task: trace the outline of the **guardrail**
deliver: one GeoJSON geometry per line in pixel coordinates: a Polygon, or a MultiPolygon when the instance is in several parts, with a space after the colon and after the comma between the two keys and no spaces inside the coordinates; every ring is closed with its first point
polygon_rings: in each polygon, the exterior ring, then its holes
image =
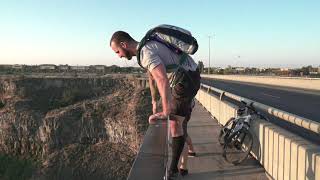
{"type": "Polygon", "coordinates": [[[210,90],[220,93],[220,99],[222,99],[222,95],[238,101],[244,101],[248,104],[252,104],[253,107],[259,110],[279,118],[288,122],[296,125],[303,128],[314,132],[318,134],[320,134],[320,123],[317,122],[306,118],[301,117],[297,115],[287,112],[278,109],[249,99],[242,97],[236,95],[210,86],[203,84],[201,84],[201,86],[210,90]]]}
{"type": "Polygon", "coordinates": [[[165,174],[167,159],[167,144],[166,139],[167,129],[167,125],[164,121],[159,121],[155,124],[149,125],[146,133],[145,133],[143,142],[138,153],[127,178],[127,180],[139,180],[143,179],[162,180],[165,174]]]}
{"type": "MultiPolygon", "coordinates": [[[[166,169],[168,157],[168,144],[167,133],[168,127],[166,121],[157,121],[156,124],[149,124],[148,128],[144,136],[144,138],[134,162],[128,175],[127,180],[139,180],[143,179],[162,180],[166,172],[166,169]]],[[[148,79],[143,77],[141,78],[135,78],[133,84],[141,88],[145,88],[149,87],[148,79]]]]}
{"type": "MultiPolygon", "coordinates": [[[[252,122],[250,130],[253,134],[253,141],[254,139],[253,148],[251,154],[263,165],[267,173],[274,179],[288,179],[292,180],[309,179],[313,179],[320,180],[320,146],[312,143],[304,139],[297,135],[271,123],[257,118],[256,120],[252,122]]],[[[196,97],[199,102],[217,119],[220,124],[224,125],[228,119],[236,115],[237,106],[228,102],[224,101],[222,97],[225,96],[229,97],[235,100],[249,100],[239,96],[211,87],[201,85],[206,89],[200,89],[196,97]],[[221,94],[219,98],[209,93],[211,89],[221,94]]],[[[255,103],[254,107],[260,110],[263,109],[272,116],[274,111],[267,111],[270,107],[266,106],[262,106],[258,102],[249,101],[254,103],[255,103]]],[[[318,129],[316,125],[308,128],[313,131],[318,129]]]]}

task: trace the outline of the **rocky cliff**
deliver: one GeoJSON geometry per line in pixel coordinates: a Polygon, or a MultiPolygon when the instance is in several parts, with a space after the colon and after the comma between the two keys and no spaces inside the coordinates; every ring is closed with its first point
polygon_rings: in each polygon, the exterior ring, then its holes
{"type": "Polygon", "coordinates": [[[134,78],[122,77],[105,77],[101,78],[0,78],[0,153],[34,161],[36,165],[28,179],[125,179],[129,171],[147,126],[147,117],[150,112],[150,98],[149,91],[136,85],[137,83],[134,78]]]}

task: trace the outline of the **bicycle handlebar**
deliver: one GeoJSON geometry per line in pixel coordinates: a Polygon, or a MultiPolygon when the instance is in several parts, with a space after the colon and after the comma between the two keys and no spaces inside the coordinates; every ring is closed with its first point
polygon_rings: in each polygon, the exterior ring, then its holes
{"type": "Polygon", "coordinates": [[[256,114],[257,112],[253,106],[252,107],[253,102],[249,103],[251,104],[249,105],[244,101],[241,100],[240,102],[246,106],[244,107],[246,107],[251,110],[255,112],[256,114]]]}
{"type": "Polygon", "coordinates": [[[253,106],[252,104],[254,103],[252,102],[248,105],[249,104],[242,100],[240,102],[245,105],[245,107],[251,110],[252,112],[253,110],[253,113],[258,115],[259,117],[259,118],[263,119],[267,121],[269,121],[269,119],[261,114],[260,112],[256,111],[256,110],[253,106]]]}

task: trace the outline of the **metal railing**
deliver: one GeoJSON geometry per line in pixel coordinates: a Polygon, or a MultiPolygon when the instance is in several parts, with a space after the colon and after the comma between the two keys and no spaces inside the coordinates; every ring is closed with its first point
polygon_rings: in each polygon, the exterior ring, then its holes
{"type": "Polygon", "coordinates": [[[208,91],[212,91],[216,92],[220,94],[220,98],[221,100],[223,96],[225,96],[237,101],[243,101],[249,104],[252,104],[253,107],[261,111],[288,122],[313,132],[320,134],[320,123],[317,122],[288,112],[269,106],[240,96],[224,91],[220,89],[216,88],[204,84],[200,84],[202,88],[206,88],[208,91]]]}

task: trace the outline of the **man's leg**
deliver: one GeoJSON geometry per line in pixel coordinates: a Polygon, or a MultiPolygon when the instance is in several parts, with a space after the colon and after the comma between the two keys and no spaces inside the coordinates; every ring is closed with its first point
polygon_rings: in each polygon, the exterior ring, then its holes
{"type": "Polygon", "coordinates": [[[184,176],[185,175],[187,175],[188,167],[187,168],[188,164],[188,148],[187,143],[185,143],[182,154],[181,153],[180,164],[179,168],[180,170],[180,174],[184,176]],[[183,171],[185,172],[182,172],[183,171]]]}
{"type": "MultiPolygon", "coordinates": [[[[183,131],[186,142],[180,159],[180,174],[183,175],[183,176],[188,174],[188,166],[187,168],[188,162],[188,144],[187,140],[191,138],[189,137],[188,132],[188,128],[187,130],[188,123],[190,119],[191,115],[191,110],[187,111],[184,112],[188,113],[183,122],[183,131]]],[[[192,109],[190,108],[184,108],[187,109],[192,109]]]]}
{"type": "Polygon", "coordinates": [[[172,137],[172,159],[170,167],[170,172],[173,173],[177,173],[178,171],[178,163],[182,152],[184,147],[185,139],[183,135],[182,123],[184,118],[183,117],[179,118],[177,117],[179,116],[175,116],[171,121],[170,119],[170,129],[172,137]]]}
{"type": "MultiPolygon", "coordinates": [[[[187,84],[182,85],[182,84],[177,83],[172,90],[172,96],[173,96],[171,108],[172,108],[172,114],[179,115],[180,115],[186,118],[188,114],[190,119],[191,111],[191,106],[190,108],[192,98],[195,96],[196,92],[191,92],[190,94],[190,91],[199,89],[198,87],[190,89],[191,86],[187,84]],[[187,87],[189,88],[184,88],[187,87]]],[[[171,133],[173,138],[172,139],[172,160],[170,168],[170,171],[175,173],[178,172],[178,164],[185,142],[185,137],[182,126],[183,121],[172,121],[174,122],[170,122],[171,133]]],[[[200,82],[199,80],[198,85],[200,88],[200,82]]],[[[200,80],[200,75],[198,72],[198,76],[200,80]]]]}

